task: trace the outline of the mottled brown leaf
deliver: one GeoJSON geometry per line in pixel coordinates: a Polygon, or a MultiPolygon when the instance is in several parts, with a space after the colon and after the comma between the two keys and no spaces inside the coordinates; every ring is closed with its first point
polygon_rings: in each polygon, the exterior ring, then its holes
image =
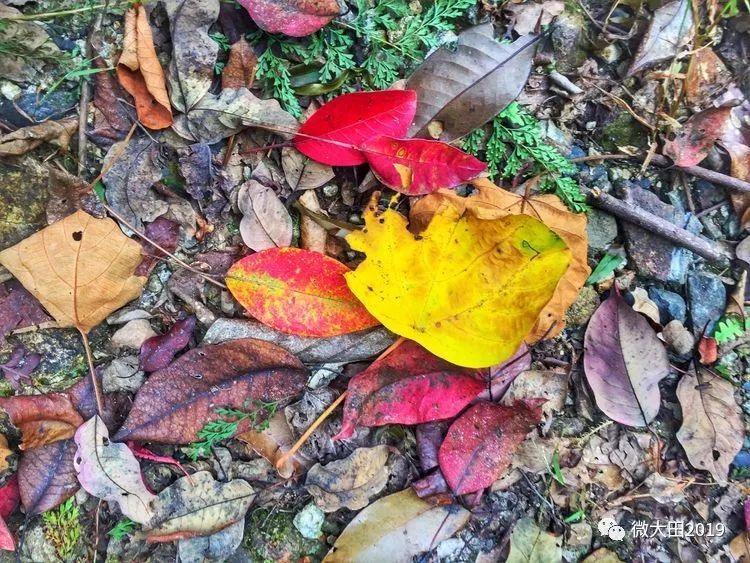
{"type": "Polygon", "coordinates": [[[236,89],[244,87],[250,89],[253,84],[257,67],[258,59],[253,49],[247,41],[243,37],[233,44],[230,50],[228,60],[222,72],[221,79],[222,89],[236,89]]]}
{"type": "Polygon", "coordinates": [[[76,428],[84,421],[74,407],[68,395],[61,393],[53,393],[44,395],[22,395],[0,398],[0,406],[9,416],[10,420],[22,433],[21,449],[26,450],[73,437],[76,428]]]}
{"type": "Polygon", "coordinates": [[[78,118],[68,118],[60,121],[46,121],[17,130],[0,137],[0,156],[20,155],[30,151],[45,142],[49,142],[61,148],[63,152],[67,150],[71,137],[78,127],[78,118]]]}

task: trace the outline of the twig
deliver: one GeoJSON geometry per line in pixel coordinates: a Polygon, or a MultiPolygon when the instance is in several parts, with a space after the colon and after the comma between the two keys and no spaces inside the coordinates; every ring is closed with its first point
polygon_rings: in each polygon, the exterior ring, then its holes
{"type": "Polygon", "coordinates": [[[643,209],[609,195],[598,189],[588,191],[590,203],[594,206],[633,224],[641,227],[652,233],[662,237],[677,245],[688,249],[709,261],[727,267],[735,257],[731,250],[723,245],[692,233],[674,224],[643,209]]]}
{"type": "Polygon", "coordinates": [[[561,74],[557,71],[551,71],[549,75],[550,80],[556,84],[556,85],[572,95],[577,95],[583,93],[583,90],[575,84],[569,79],[565,76],[561,74]]]}
{"type": "Polygon", "coordinates": [[[654,155],[652,159],[652,163],[662,167],[671,167],[689,174],[694,177],[702,179],[712,183],[718,184],[736,191],[750,192],[750,182],[745,181],[728,175],[698,166],[690,166],[684,167],[672,165],[669,159],[661,155],[654,155]]]}
{"type": "Polygon", "coordinates": [[[104,401],[101,389],[97,378],[93,360],[93,357],[87,333],[83,329],[79,328],[78,329],[81,335],[87,359],[88,366],[95,397],[98,415],[102,418],[104,411],[104,401]]]}
{"type": "Polygon", "coordinates": [[[89,11],[106,8],[108,3],[107,1],[106,3],[78,8],[43,13],[29,14],[22,14],[2,17],[2,19],[12,21],[39,21],[67,15],[72,15],[89,11]]]}

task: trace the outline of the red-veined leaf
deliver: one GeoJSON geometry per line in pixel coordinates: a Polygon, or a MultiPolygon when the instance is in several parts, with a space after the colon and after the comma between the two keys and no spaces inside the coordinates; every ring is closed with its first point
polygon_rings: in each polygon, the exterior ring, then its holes
{"type": "Polygon", "coordinates": [[[366,158],[360,148],[363,143],[379,135],[404,136],[408,130],[416,110],[416,92],[409,90],[387,90],[345,94],[330,101],[313,114],[301,127],[294,139],[294,145],[301,152],[313,160],[326,164],[340,166],[351,166],[366,163],[366,158]]]}
{"type": "Polygon", "coordinates": [[[364,142],[362,148],[373,172],[382,183],[395,190],[408,195],[424,195],[441,188],[453,188],[476,177],[488,166],[474,157],[446,143],[419,139],[400,139],[382,135],[364,142]]]}
{"type": "Polygon", "coordinates": [[[244,258],[234,264],[227,273],[226,283],[233,296],[245,307],[252,316],[274,329],[295,335],[315,337],[327,337],[354,332],[378,325],[378,321],[370,315],[348,287],[344,275],[349,269],[338,261],[317,252],[288,247],[268,249],[244,258]]]}

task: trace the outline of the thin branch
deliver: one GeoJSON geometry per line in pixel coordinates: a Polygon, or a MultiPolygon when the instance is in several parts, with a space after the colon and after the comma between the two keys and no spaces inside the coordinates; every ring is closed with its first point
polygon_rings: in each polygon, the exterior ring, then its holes
{"type": "Polygon", "coordinates": [[[104,401],[102,391],[97,378],[90,344],[87,333],[79,327],[77,327],[81,335],[87,359],[92,385],[94,392],[98,416],[102,417],[104,412],[104,401]]]}

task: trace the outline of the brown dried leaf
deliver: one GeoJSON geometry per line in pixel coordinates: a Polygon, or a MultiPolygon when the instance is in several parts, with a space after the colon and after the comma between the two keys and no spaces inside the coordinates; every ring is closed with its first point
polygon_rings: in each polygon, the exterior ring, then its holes
{"type": "MultiPolygon", "coordinates": [[[[730,155],[731,163],[731,175],[742,180],[750,181],[750,102],[746,101],[739,106],[732,108],[729,119],[718,142],[723,146],[730,155]]],[[[731,192],[730,196],[734,209],[740,219],[741,228],[746,228],[750,223],[750,194],[743,192],[731,192]]]]}
{"type": "Polygon", "coordinates": [[[687,101],[694,106],[703,106],[716,94],[720,93],[731,79],[731,74],[722,61],[710,47],[706,46],[695,51],[690,61],[684,83],[684,90],[687,101]]]}
{"type": "Polygon", "coordinates": [[[293,238],[293,223],[290,215],[286,208],[272,188],[265,186],[259,182],[251,179],[240,187],[237,198],[237,204],[243,216],[239,228],[243,241],[248,247],[256,252],[270,248],[290,246],[293,238]]]}
{"type": "Polygon", "coordinates": [[[675,0],[662,6],[655,11],[648,31],[644,37],[629,69],[628,76],[655,65],[673,58],[685,44],[692,39],[694,27],[690,0],[675,0]]]}
{"type": "Polygon", "coordinates": [[[257,67],[258,59],[253,49],[247,41],[242,37],[232,45],[230,50],[228,60],[222,72],[221,79],[222,89],[236,89],[244,87],[248,89],[252,88],[255,77],[257,67]]]}
{"type": "Polygon", "coordinates": [[[78,130],[78,118],[69,118],[58,121],[47,121],[19,129],[0,137],[0,156],[20,155],[32,150],[45,142],[58,146],[65,153],[72,136],[78,130]]]}
{"type": "Polygon", "coordinates": [[[320,187],[334,178],[335,174],[332,167],[315,161],[310,159],[292,147],[285,147],[282,151],[282,166],[285,177],[290,186],[294,190],[308,190],[320,187]]]}
{"type": "Polygon", "coordinates": [[[132,276],[141,259],[141,246],[123,235],[116,223],[110,219],[97,219],[82,211],[78,211],[0,253],[0,261],[43,305],[53,316],[61,327],[75,327],[87,333],[111,313],[137,297],[146,279],[132,276]]]}

